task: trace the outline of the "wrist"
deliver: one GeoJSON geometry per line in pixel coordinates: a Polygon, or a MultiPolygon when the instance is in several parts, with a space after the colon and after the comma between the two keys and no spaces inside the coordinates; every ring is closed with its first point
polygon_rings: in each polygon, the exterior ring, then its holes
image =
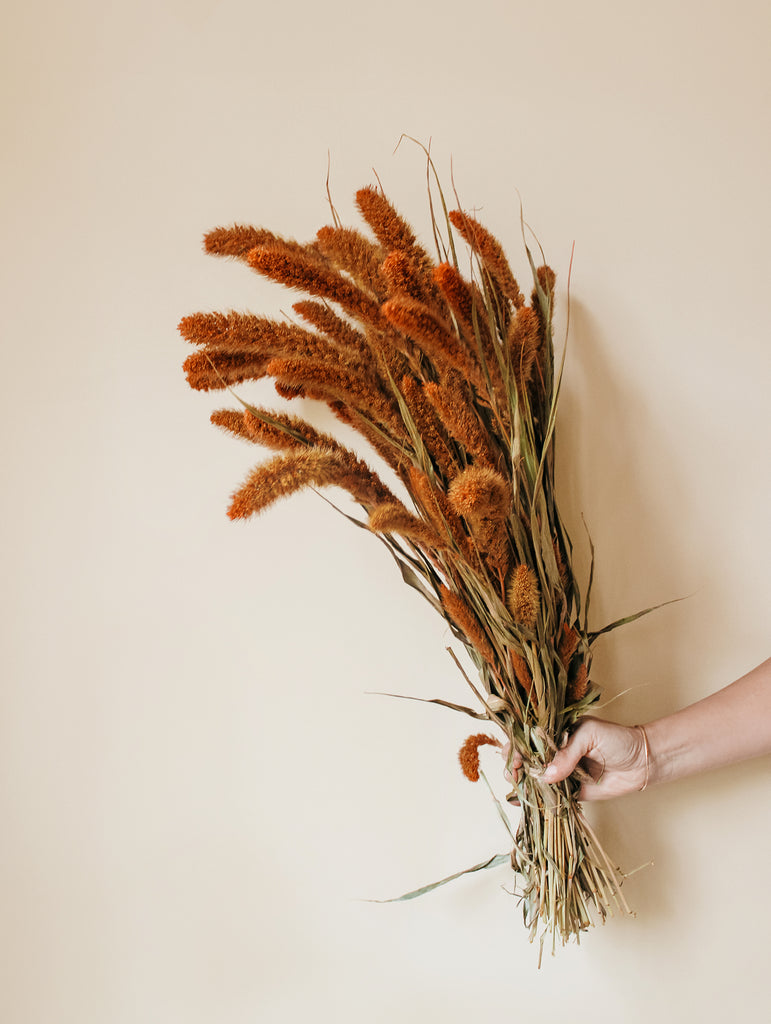
{"type": "Polygon", "coordinates": [[[644,725],[648,743],[648,787],[673,780],[685,773],[682,765],[686,752],[684,746],[678,742],[674,734],[669,717],[655,720],[644,725]]]}
{"type": "Polygon", "coordinates": [[[645,726],[637,724],[634,728],[639,731],[643,744],[644,768],[644,779],[639,791],[641,792],[648,788],[650,781],[650,762],[651,758],[650,753],[650,746],[645,726]]]}

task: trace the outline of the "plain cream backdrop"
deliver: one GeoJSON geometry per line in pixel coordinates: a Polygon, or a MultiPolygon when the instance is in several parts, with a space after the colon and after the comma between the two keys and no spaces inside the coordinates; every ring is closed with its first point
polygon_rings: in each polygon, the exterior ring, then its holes
{"type": "Polygon", "coordinates": [[[6,5],[2,41],[3,600],[0,845],[0,1019],[6,1024],[208,1024],[510,1020],[618,1022],[756,1019],[767,1001],[771,769],[768,758],[592,810],[606,845],[627,869],[655,860],[627,883],[637,919],[612,921],[537,969],[504,871],[473,877],[414,903],[389,907],[368,903],[460,869],[506,846],[489,797],[460,777],[454,758],[469,726],[444,709],[366,695],[371,690],[465,699],[441,621],[402,583],[380,545],[307,493],[246,524],[226,520],[227,497],[251,466],[255,454],[209,426],[208,412],[228,402],[188,391],[179,367],[187,352],[174,327],[186,312],[230,308],[277,312],[290,298],[237,265],[203,256],[200,236],[218,223],[253,222],[306,239],[328,218],[324,185],[329,151],[333,194],[344,220],[355,223],[352,194],[378,171],[389,195],[423,233],[427,230],[423,157],[411,144],[392,152],[402,131],[429,141],[440,171],[498,235],[520,268],[517,191],[559,277],[561,313],[571,244],[576,243],[566,390],[557,435],[562,504],[585,572],[584,514],[598,548],[594,625],[679,594],[693,595],[598,646],[596,672],[620,721],[647,720],[719,688],[769,655],[769,346],[770,6],[758,0],[492,2],[343,2],[30,0],[6,5]]]}

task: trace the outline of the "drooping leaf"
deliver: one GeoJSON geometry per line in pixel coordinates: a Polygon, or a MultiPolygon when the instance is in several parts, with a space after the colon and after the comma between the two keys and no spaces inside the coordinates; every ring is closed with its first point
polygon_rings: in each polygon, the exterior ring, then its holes
{"type": "Polygon", "coordinates": [[[686,599],[686,597],[679,597],[650,607],[629,616],[620,619],[613,622],[599,630],[593,631],[588,633],[589,643],[592,644],[600,636],[639,619],[655,611],[672,604],[677,603],[686,599]]]}
{"type": "Polygon", "coordinates": [[[379,903],[400,902],[416,898],[465,875],[497,866],[509,862],[511,858],[510,854],[498,854],[470,868],[465,869],[445,878],[394,898],[366,901],[379,903]]]}
{"type": "Polygon", "coordinates": [[[411,695],[396,694],[377,691],[366,691],[372,695],[378,695],[401,699],[412,700],[440,705],[449,709],[460,712],[479,720],[488,720],[488,714],[477,712],[470,708],[437,698],[432,699],[419,697],[411,695]]]}

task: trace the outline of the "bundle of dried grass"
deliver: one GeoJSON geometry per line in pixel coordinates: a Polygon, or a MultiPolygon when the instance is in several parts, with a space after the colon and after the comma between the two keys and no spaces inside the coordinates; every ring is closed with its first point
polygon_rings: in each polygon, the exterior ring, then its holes
{"type": "MultiPolygon", "coordinates": [[[[612,867],[576,802],[577,779],[549,787],[539,777],[552,754],[600,695],[591,681],[591,646],[602,630],[590,632],[587,623],[588,590],[583,603],[571,566],[571,544],[556,507],[554,481],[554,425],[562,367],[555,369],[553,344],[554,274],[524,246],[532,275],[531,301],[527,304],[498,239],[460,209],[431,220],[439,258],[435,264],[381,190],[366,187],[357,193],[357,204],[375,239],[341,227],[337,216],[308,246],[250,227],[217,228],[205,238],[207,252],[239,258],[258,272],[306,294],[294,308],[312,329],[232,314],[197,314],[182,319],[180,333],[200,348],[185,364],[192,388],[228,388],[232,383],[272,376],[280,396],[318,399],[368,440],[411,496],[410,510],[353,451],[296,416],[251,406],[213,413],[213,422],[234,434],[283,452],[255,469],[231,499],[230,517],[247,517],[300,488],[332,485],[346,489],[366,513],[369,528],[381,537],[400,566],[404,578],[442,614],[479,672],[481,688],[466,678],[482,706],[477,709],[436,701],[495,727],[500,738],[477,734],[465,744],[460,759],[469,778],[477,779],[480,743],[508,743],[525,761],[509,799],[524,808],[509,853],[496,855],[470,871],[509,861],[519,877],[519,893],[531,937],[567,940],[616,909],[629,911],[620,892],[621,874],[612,867]],[[470,278],[463,275],[457,249],[465,241],[470,278]]],[[[444,880],[403,896],[408,899],[434,888],[444,880]]]]}

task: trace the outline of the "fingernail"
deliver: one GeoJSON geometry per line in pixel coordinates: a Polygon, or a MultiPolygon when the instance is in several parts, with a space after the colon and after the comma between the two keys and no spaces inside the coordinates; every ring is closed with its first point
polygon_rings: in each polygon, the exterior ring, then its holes
{"type": "Polygon", "coordinates": [[[552,782],[556,774],[556,770],[553,765],[548,765],[545,769],[542,776],[542,779],[547,782],[552,782]]]}

